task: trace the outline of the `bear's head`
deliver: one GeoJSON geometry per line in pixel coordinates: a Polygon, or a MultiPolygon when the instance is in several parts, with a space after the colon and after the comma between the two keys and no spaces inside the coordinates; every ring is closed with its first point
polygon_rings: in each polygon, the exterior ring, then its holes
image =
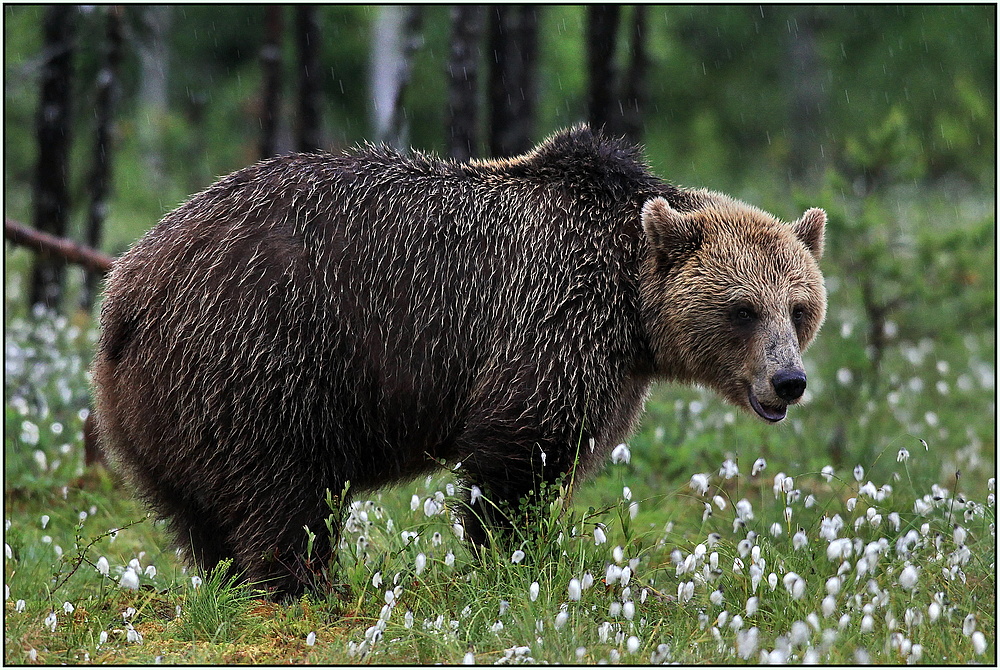
{"type": "Polygon", "coordinates": [[[800,354],[817,334],[826,314],[826,293],[818,262],[822,253],[826,215],[822,209],[810,209],[793,224],[785,224],[763,211],[720,194],[698,191],[698,207],[692,211],[677,211],[662,196],[648,200],[642,210],[642,222],[648,244],[641,286],[644,322],[658,374],[675,381],[701,384],[713,389],[734,404],[749,410],[770,423],[785,418],[787,406],[800,400],[807,383],[800,354]]]}

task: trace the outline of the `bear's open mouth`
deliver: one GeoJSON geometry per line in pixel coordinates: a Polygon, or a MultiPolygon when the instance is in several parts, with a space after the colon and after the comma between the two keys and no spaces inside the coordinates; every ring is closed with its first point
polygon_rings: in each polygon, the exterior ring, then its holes
{"type": "Polygon", "coordinates": [[[748,391],[749,404],[758,415],[769,422],[778,422],[785,418],[786,414],[787,406],[774,407],[761,404],[751,388],[748,391]]]}

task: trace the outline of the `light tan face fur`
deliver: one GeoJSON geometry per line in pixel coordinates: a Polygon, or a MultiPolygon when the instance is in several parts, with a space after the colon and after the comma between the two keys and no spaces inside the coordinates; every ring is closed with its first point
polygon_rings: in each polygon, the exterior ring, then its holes
{"type": "Polygon", "coordinates": [[[703,384],[717,391],[729,401],[772,423],[783,419],[788,405],[799,401],[807,381],[800,354],[813,339],[825,317],[826,292],[817,262],[822,253],[825,212],[813,208],[792,224],[784,224],[767,213],[723,195],[704,192],[704,206],[692,212],[678,212],[660,197],[648,201],[642,210],[643,224],[650,246],[642,284],[644,318],[659,373],[669,379],[703,384]]]}

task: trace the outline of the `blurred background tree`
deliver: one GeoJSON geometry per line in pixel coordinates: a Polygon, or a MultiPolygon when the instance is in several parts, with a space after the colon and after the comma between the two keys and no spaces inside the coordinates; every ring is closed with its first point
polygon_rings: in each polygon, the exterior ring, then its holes
{"type": "MultiPolygon", "coordinates": [[[[492,6],[488,8],[327,6],[308,8],[254,5],[122,6],[114,114],[104,233],[82,233],[92,187],[87,185],[101,93],[98,77],[107,60],[107,6],[62,8],[74,68],[65,72],[69,110],[59,137],[67,137],[65,195],[53,229],[118,254],[179,201],[218,177],[264,156],[299,149],[339,150],[370,139],[458,156],[508,155],[523,150],[558,128],[588,120],[642,141],[655,172],[674,183],[725,190],[750,198],[831,184],[830,172],[838,174],[840,191],[862,197],[890,184],[945,185],[947,191],[990,188],[995,174],[995,8],[988,6],[492,6]]],[[[44,29],[50,8],[24,5],[5,6],[5,215],[32,221],[32,178],[42,161],[36,128],[43,80],[51,75],[53,53],[44,29]]]]}

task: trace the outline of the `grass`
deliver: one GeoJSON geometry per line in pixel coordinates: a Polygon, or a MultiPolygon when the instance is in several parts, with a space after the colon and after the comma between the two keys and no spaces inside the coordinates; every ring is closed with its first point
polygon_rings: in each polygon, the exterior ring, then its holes
{"type": "MultiPolygon", "coordinates": [[[[982,259],[981,229],[993,226],[990,216],[971,207],[946,233],[936,230],[941,203],[901,211],[914,258],[941,258],[928,265],[870,264],[865,271],[886,287],[920,288],[866,298],[850,270],[851,254],[833,244],[825,266],[830,283],[830,316],[807,360],[809,396],[780,427],[762,426],[699,389],[660,387],[650,401],[643,427],[629,442],[628,456],[556,499],[510,546],[475,560],[457,537],[448,501],[459,493],[449,472],[378,492],[361,492],[350,508],[338,555],[337,590],[278,605],[259,599],[251,587],[191,571],[168,545],[162,528],[104,469],[83,467],[81,437],[94,332],[89,317],[26,313],[17,304],[24,256],[8,254],[5,331],[5,663],[316,663],[683,663],[897,663],[946,664],[991,663],[995,660],[995,317],[972,308],[993,303],[993,270],[982,259]],[[883,340],[874,352],[871,333],[880,304],[883,340]],[[964,318],[950,318],[954,299],[970,309],[964,318]],[[938,278],[926,287],[919,272],[938,278]]],[[[831,196],[832,235],[856,234],[836,226],[838,201],[831,196]]],[[[855,247],[882,242],[851,236],[855,247]]]]}

